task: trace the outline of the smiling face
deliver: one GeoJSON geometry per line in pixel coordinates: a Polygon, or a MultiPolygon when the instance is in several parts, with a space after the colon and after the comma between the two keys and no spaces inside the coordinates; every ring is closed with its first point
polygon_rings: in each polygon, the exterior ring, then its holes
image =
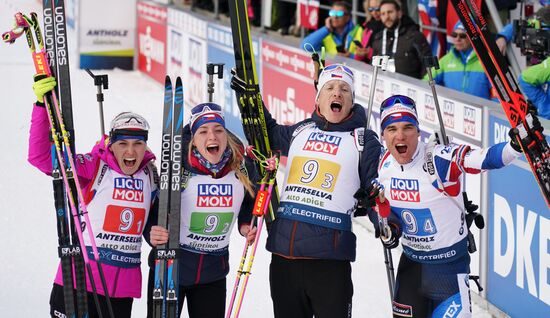
{"type": "Polygon", "coordinates": [[[391,3],[384,3],[380,8],[380,14],[381,20],[385,27],[388,28],[393,28],[398,22],[401,19],[402,15],[402,11],[397,9],[395,5],[391,3]]]}
{"type": "Polygon", "coordinates": [[[109,148],[114,155],[120,168],[124,174],[129,175],[133,175],[139,168],[143,160],[147,146],[145,141],[138,139],[121,139],[110,145],[109,148]]]}
{"type": "Polygon", "coordinates": [[[420,134],[416,125],[405,121],[390,124],[384,129],[382,137],[386,143],[386,146],[390,153],[396,160],[400,164],[405,164],[410,163],[417,148],[420,134]]]}
{"type": "Polygon", "coordinates": [[[219,163],[228,144],[228,138],[226,130],[221,124],[215,122],[212,122],[201,125],[193,136],[193,145],[206,160],[213,164],[219,163]]]}
{"type": "Polygon", "coordinates": [[[348,83],[340,80],[330,80],[321,89],[317,103],[320,113],[325,119],[331,123],[339,123],[349,116],[353,105],[353,94],[351,88],[348,83]]]}

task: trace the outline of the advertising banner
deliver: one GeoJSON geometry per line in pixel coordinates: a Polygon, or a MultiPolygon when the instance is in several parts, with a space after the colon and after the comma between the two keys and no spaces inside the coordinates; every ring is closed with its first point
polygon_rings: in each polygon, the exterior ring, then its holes
{"type": "MultiPolygon", "coordinates": [[[[550,214],[532,174],[524,160],[516,161],[512,164],[502,169],[489,172],[489,229],[487,298],[492,303],[512,317],[540,317],[548,315],[550,311],[550,214]]],[[[506,120],[490,116],[490,140],[492,144],[508,140],[508,131],[510,127],[506,120]]]]}
{"type": "Polygon", "coordinates": [[[138,1],[137,6],[138,42],[138,48],[139,52],[138,59],[138,66],[139,70],[145,73],[163,85],[166,73],[166,50],[167,28],[167,8],[153,2],[143,1],[138,1]]]}
{"type": "Polygon", "coordinates": [[[184,89],[184,96],[186,107],[191,108],[196,105],[207,101],[207,83],[206,64],[207,48],[205,40],[206,34],[207,22],[195,17],[191,14],[172,8],[168,8],[168,52],[167,73],[173,77],[178,76],[182,78],[184,89]]]}
{"type": "MultiPolygon", "coordinates": [[[[83,0],[78,2],[78,18],[79,24],[77,29],[78,35],[78,42],[79,62],[80,68],[101,69],[108,69],[119,68],[129,70],[134,69],[134,55],[136,28],[136,0],[125,1],[89,0],[83,0]],[[122,16],[120,12],[126,12],[122,16]]],[[[69,10],[73,11],[76,7],[75,1],[70,1],[72,5],[69,10]]]]}
{"type": "MultiPolygon", "coordinates": [[[[235,60],[233,48],[233,40],[230,28],[209,22],[207,31],[208,55],[208,62],[217,64],[224,63],[224,73],[222,79],[218,79],[216,75],[214,78],[214,92],[213,101],[221,105],[224,109],[226,120],[226,127],[245,141],[245,138],[241,122],[240,112],[234,92],[230,87],[231,76],[231,68],[235,66],[235,60]]],[[[259,64],[259,43],[257,39],[252,38],[255,61],[259,79],[261,79],[261,74],[259,64]]]]}
{"type": "Polygon", "coordinates": [[[315,73],[314,64],[310,57],[304,51],[274,42],[265,40],[262,43],[261,55],[263,80],[262,78],[262,90],[264,101],[272,116],[276,119],[279,124],[293,124],[310,117],[314,110],[315,94],[313,79],[315,73]]]}

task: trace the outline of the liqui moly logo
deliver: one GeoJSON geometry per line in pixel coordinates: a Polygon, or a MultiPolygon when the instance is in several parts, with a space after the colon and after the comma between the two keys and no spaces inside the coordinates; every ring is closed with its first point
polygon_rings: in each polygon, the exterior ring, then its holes
{"type": "Polygon", "coordinates": [[[113,199],[118,200],[134,202],[144,202],[143,186],[144,186],[143,180],[139,179],[129,178],[114,178],[114,186],[113,199]]]}
{"type": "Polygon", "coordinates": [[[232,184],[219,184],[215,185],[209,184],[199,184],[198,188],[197,207],[231,207],[233,195],[232,190],[232,184]]]}
{"type": "Polygon", "coordinates": [[[426,94],[425,95],[425,113],[424,118],[427,120],[431,121],[435,121],[436,113],[434,100],[432,95],[426,94]]]}
{"type": "Polygon", "coordinates": [[[467,106],[464,106],[464,133],[471,136],[476,136],[476,110],[467,106]]]}
{"type": "Polygon", "coordinates": [[[392,178],[391,181],[390,190],[391,198],[392,200],[410,202],[420,202],[420,195],[419,184],[418,180],[406,179],[392,178]]]}
{"type": "Polygon", "coordinates": [[[443,107],[443,116],[444,124],[446,127],[453,128],[455,127],[454,121],[455,113],[455,107],[454,102],[448,101],[449,100],[444,100],[443,107]]]}
{"type": "Polygon", "coordinates": [[[304,146],[303,150],[309,151],[320,152],[335,155],[339,149],[339,145],[341,141],[341,137],[333,136],[316,132],[310,134],[304,146]]]}

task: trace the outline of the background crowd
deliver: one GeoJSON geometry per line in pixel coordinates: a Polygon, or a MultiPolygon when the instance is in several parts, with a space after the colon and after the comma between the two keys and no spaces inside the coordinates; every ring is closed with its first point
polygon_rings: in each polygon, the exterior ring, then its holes
{"type": "MultiPolygon", "coordinates": [[[[354,23],[352,17],[352,0],[338,1],[320,0],[317,29],[311,30],[300,27],[299,14],[296,1],[274,0],[272,6],[271,28],[284,36],[291,35],[301,37],[300,47],[306,46],[319,51],[323,46],[328,54],[335,54],[370,63],[373,55],[390,55],[389,70],[415,78],[427,80],[427,75],[422,63],[423,56],[435,55],[439,57],[440,69],[434,73],[436,83],[462,92],[498,102],[495,92],[486,76],[481,62],[471,44],[463,25],[447,14],[451,6],[450,1],[437,1],[437,9],[430,8],[427,1],[391,0],[368,0],[360,1],[356,14],[361,22],[354,23]],[[429,25],[431,21],[425,21],[431,19],[437,19],[440,32],[434,33],[429,30],[422,29],[419,25],[429,25]]],[[[541,117],[550,119],[550,91],[546,88],[550,82],[550,59],[546,55],[536,58],[527,57],[527,65],[532,66],[522,71],[519,81],[523,91],[531,102],[536,106],[541,117]]],[[[498,29],[490,14],[485,0],[477,0],[497,44],[503,54],[514,39],[514,32],[510,12],[520,6],[520,2],[513,0],[493,0],[501,20],[505,25],[503,29],[498,29]]],[[[535,19],[542,29],[550,30],[550,0],[540,0],[536,3],[527,1],[524,7],[525,19],[535,19]]],[[[266,4],[258,0],[248,0],[250,21],[253,26],[261,26],[261,7],[266,4]]],[[[186,0],[183,2],[203,10],[215,10],[215,0],[186,0]]],[[[228,0],[217,0],[219,13],[228,15],[228,0]]]]}

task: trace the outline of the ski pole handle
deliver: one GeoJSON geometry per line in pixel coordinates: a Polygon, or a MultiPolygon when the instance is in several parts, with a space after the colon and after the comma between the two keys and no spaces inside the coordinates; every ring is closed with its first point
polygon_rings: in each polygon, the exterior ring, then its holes
{"type": "Polygon", "coordinates": [[[214,84],[213,79],[214,75],[218,74],[217,78],[222,80],[223,76],[223,68],[225,64],[223,63],[207,63],[207,73],[209,77],[208,78],[208,98],[209,102],[213,102],[214,84]]]}
{"type": "Polygon", "coordinates": [[[441,142],[445,145],[449,145],[449,141],[446,134],[445,127],[442,116],[440,108],[434,81],[432,71],[432,67],[439,70],[439,65],[438,60],[436,56],[424,56],[423,60],[429,79],[429,85],[431,88],[435,106],[438,117],[440,130],[439,134],[441,138],[438,138],[439,142],[441,142]]]}
{"type": "Polygon", "coordinates": [[[384,71],[387,67],[388,60],[390,56],[384,55],[382,56],[373,56],[372,61],[372,65],[374,68],[373,74],[369,91],[368,110],[366,123],[365,128],[368,129],[370,121],[373,105],[374,95],[376,82],[377,78],[378,70],[380,68],[384,71]]]}

